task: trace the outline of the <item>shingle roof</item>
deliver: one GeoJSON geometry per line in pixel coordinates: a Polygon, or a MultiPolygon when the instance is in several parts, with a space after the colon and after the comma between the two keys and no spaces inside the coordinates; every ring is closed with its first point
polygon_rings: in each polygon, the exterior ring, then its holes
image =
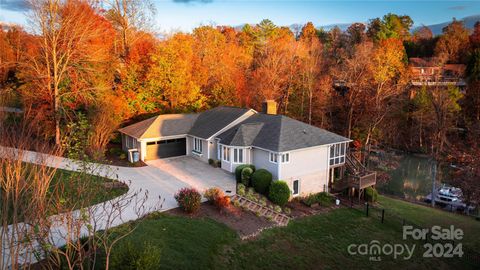
{"type": "Polygon", "coordinates": [[[198,114],[165,114],[150,118],[145,120],[128,126],[123,128],[119,129],[120,132],[128,135],[138,139],[150,138],[154,138],[186,134],[189,132],[198,116],[198,114]]]}
{"type": "Polygon", "coordinates": [[[331,132],[304,123],[285,116],[279,115],[255,114],[236,126],[219,135],[220,143],[228,145],[239,146],[253,146],[277,152],[282,152],[316,146],[349,141],[351,140],[331,132]]]}
{"type": "Polygon", "coordinates": [[[209,138],[218,132],[249,111],[250,109],[234,107],[220,106],[204,112],[200,114],[194,124],[189,133],[190,135],[201,138],[205,139],[209,138]]]}

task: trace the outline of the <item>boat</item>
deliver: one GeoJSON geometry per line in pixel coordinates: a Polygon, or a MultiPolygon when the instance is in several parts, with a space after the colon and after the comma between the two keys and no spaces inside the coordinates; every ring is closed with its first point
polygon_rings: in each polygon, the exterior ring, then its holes
{"type": "MultiPolygon", "coordinates": [[[[442,206],[446,209],[452,211],[460,211],[473,210],[474,208],[473,206],[469,206],[464,202],[462,190],[458,188],[444,184],[439,188],[435,192],[434,200],[437,205],[442,206]]],[[[432,201],[432,194],[430,193],[425,197],[425,201],[429,203],[432,201]]]]}

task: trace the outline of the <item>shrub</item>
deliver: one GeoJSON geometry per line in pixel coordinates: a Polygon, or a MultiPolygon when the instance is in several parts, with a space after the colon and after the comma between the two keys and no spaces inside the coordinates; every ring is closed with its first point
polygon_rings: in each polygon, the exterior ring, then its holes
{"type": "Polygon", "coordinates": [[[219,196],[217,197],[216,197],[214,202],[217,208],[222,209],[228,208],[230,205],[230,197],[226,196],[219,196]]]}
{"type": "Polygon", "coordinates": [[[234,200],[233,205],[234,203],[234,206],[238,208],[239,206],[240,208],[240,202],[238,200],[234,200]]]}
{"type": "Polygon", "coordinates": [[[156,246],[154,246],[148,243],[145,243],[139,247],[135,246],[130,242],[125,242],[125,244],[118,246],[118,249],[112,255],[111,263],[112,269],[130,270],[139,269],[144,270],[157,269],[160,262],[161,254],[161,250],[156,246]]]}
{"type": "Polygon", "coordinates": [[[193,213],[198,211],[200,207],[201,201],[201,195],[196,189],[192,188],[183,188],[177,192],[174,196],[179,206],[183,208],[187,213],[193,213]]]}
{"type": "Polygon", "coordinates": [[[248,167],[251,168],[254,173],[255,170],[255,166],[250,164],[244,164],[236,167],[235,172],[235,176],[237,183],[240,182],[241,182],[241,174],[243,169],[248,167]]]}
{"type": "Polygon", "coordinates": [[[291,209],[287,207],[286,206],[283,210],[285,214],[290,215],[291,213],[291,209]]]}
{"type": "Polygon", "coordinates": [[[127,155],[125,153],[121,153],[119,156],[120,159],[123,160],[127,158],[127,155]]]}
{"type": "Polygon", "coordinates": [[[221,161],[220,160],[216,160],[215,163],[216,167],[220,168],[221,166],[221,161]]]}
{"type": "Polygon", "coordinates": [[[244,196],[245,194],[245,189],[246,189],[245,185],[244,185],[240,183],[237,186],[237,194],[241,196],[244,196]]]}
{"type": "Polygon", "coordinates": [[[371,187],[369,187],[365,189],[365,199],[369,202],[376,202],[378,198],[378,194],[377,190],[371,187]]]}
{"type": "Polygon", "coordinates": [[[308,196],[303,198],[302,201],[305,205],[310,206],[311,206],[318,203],[319,204],[325,206],[330,206],[333,202],[333,198],[329,193],[325,192],[318,192],[320,193],[312,194],[308,195],[308,196]]]}
{"type": "Polygon", "coordinates": [[[282,208],[280,206],[276,205],[275,207],[274,205],[274,211],[278,213],[281,213],[282,212],[282,208]]]}
{"type": "Polygon", "coordinates": [[[269,199],[271,202],[280,206],[284,206],[288,201],[290,197],[290,190],[286,182],[282,181],[275,181],[271,183],[268,195],[269,199]]]}
{"type": "Polygon", "coordinates": [[[243,169],[241,173],[241,183],[245,185],[246,186],[250,186],[250,180],[253,173],[253,170],[249,167],[247,167],[243,169]]]}
{"type": "Polygon", "coordinates": [[[213,167],[214,164],[214,160],[210,158],[209,160],[208,158],[208,162],[210,166],[211,164],[213,167]]]}
{"type": "Polygon", "coordinates": [[[113,147],[109,149],[109,153],[115,156],[118,156],[122,154],[123,153],[125,152],[120,148],[118,147],[113,147]]]}
{"type": "Polygon", "coordinates": [[[269,188],[272,181],[272,174],[268,171],[264,169],[259,169],[253,173],[252,178],[251,176],[252,182],[252,186],[256,189],[254,190],[262,194],[266,194],[267,193],[269,188]]]}
{"type": "Polygon", "coordinates": [[[214,203],[217,197],[223,197],[224,195],[223,191],[218,188],[219,187],[216,187],[208,189],[204,192],[204,196],[210,203],[214,203]]]}

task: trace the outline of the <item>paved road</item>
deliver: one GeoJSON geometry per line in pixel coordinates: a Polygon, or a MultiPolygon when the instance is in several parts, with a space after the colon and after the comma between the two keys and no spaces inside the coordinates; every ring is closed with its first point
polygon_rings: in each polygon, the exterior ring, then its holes
{"type": "MultiPolygon", "coordinates": [[[[200,192],[207,188],[216,186],[221,188],[226,192],[231,191],[233,195],[235,188],[235,183],[234,178],[231,174],[219,169],[214,168],[209,165],[190,157],[183,156],[175,158],[149,161],[145,167],[124,167],[95,164],[87,164],[89,168],[89,173],[106,177],[126,182],[129,186],[129,193],[148,191],[148,198],[145,202],[145,206],[147,211],[165,211],[177,207],[176,201],[173,196],[180,188],[187,187],[196,187],[200,192]],[[161,209],[158,209],[159,200],[163,201],[161,209]]],[[[11,157],[14,155],[26,162],[38,164],[45,164],[52,167],[75,171],[80,167],[79,163],[66,158],[54,156],[28,151],[23,151],[18,157],[18,152],[14,149],[10,148],[0,147],[0,156],[7,156],[11,157]]],[[[66,229],[63,223],[64,218],[63,214],[50,217],[54,224],[50,233],[54,243],[58,246],[62,246],[66,242],[61,238],[65,235],[66,229]]],[[[137,219],[136,208],[132,203],[131,206],[125,208],[116,220],[110,222],[114,225],[119,225],[132,220],[137,219]]],[[[95,211],[97,226],[101,228],[104,226],[101,218],[104,212],[105,206],[103,210],[95,211]]],[[[4,250],[4,255],[8,254],[8,250],[4,250]]],[[[80,213],[70,213],[75,215],[80,213]]]]}

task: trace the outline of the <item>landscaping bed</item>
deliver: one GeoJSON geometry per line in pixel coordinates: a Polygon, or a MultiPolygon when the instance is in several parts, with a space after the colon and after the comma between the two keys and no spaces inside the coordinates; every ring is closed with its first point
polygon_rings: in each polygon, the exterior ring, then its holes
{"type": "Polygon", "coordinates": [[[121,144],[111,143],[107,145],[107,150],[105,153],[105,160],[103,161],[105,164],[118,166],[125,167],[140,167],[147,166],[147,164],[140,160],[138,162],[132,163],[128,161],[128,158],[126,153],[121,149],[121,144]]]}
{"type": "Polygon", "coordinates": [[[198,212],[194,214],[188,214],[180,208],[176,208],[168,211],[166,213],[171,215],[202,219],[203,218],[209,218],[225,225],[237,232],[240,237],[248,236],[255,233],[260,230],[266,228],[273,226],[275,223],[263,217],[260,217],[249,211],[245,211],[239,208],[232,207],[233,211],[219,211],[217,207],[207,202],[202,204],[198,212]]]}

